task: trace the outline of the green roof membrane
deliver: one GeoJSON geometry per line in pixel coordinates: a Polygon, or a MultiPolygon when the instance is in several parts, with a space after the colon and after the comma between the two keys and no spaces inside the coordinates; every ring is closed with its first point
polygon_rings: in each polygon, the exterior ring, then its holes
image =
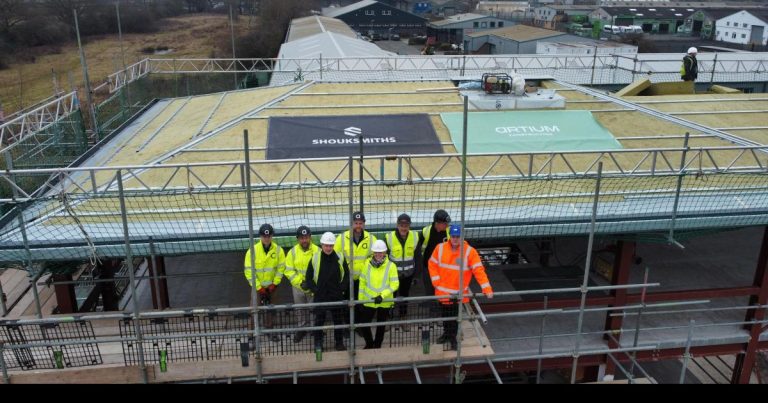
{"type": "MultiPolygon", "coordinates": [[[[469,112],[468,117],[468,153],[503,153],[522,152],[600,150],[611,150],[623,148],[610,132],[597,122],[589,111],[509,111],[505,112],[469,112]]],[[[462,150],[463,113],[442,113],[441,117],[450,132],[453,143],[458,151],[462,150]]]]}

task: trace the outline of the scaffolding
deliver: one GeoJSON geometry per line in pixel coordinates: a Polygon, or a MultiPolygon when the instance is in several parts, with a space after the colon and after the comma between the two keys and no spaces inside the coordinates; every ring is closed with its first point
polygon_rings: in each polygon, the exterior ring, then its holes
{"type": "MultiPolygon", "coordinates": [[[[0,177],[8,191],[0,201],[6,209],[0,223],[0,259],[41,276],[37,263],[53,260],[91,260],[95,267],[112,260],[124,260],[124,274],[89,280],[89,286],[127,280],[131,306],[126,312],[49,316],[36,301],[38,319],[16,318],[0,321],[0,362],[5,383],[61,378],[69,381],[180,382],[280,381],[340,376],[349,383],[384,382],[388,374],[419,383],[428,372],[458,384],[475,374],[503,383],[503,373],[528,371],[539,384],[545,369],[568,368],[568,382],[621,376],[629,382],[656,382],[642,363],[658,359],[682,359],[679,382],[686,382],[688,364],[696,355],[737,354],[731,380],[748,383],[756,352],[767,348],[765,309],[768,305],[768,231],[764,236],[752,285],[743,287],[653,292],[662,283],[649,281],[648,269],[641,281],[630,281],[629,270],[636,243],[651,242],[677,245],[704,232],[768,225],[766,145],[681,119],[677,121],[697,134],[674,137],[680,146],[603,151],[377,156],[262,161],[249,159],[254,147],[197,149],[186,144],[159,158],[163,163],[94,167],[44,168],[10,164],[0,177]],[[409,306],[409,316],[386,322],[387,344],[381,351],[362,351],[354,329],[378,326],[354,321],[354,306],[371,301],[299,305],[247,306],[146,312],[138,306],[140,289],[150,283],[153,299],[162,300],[163,257],[244,250],[254,241],[254,223],[270,222],[276,229],[275,243],[288,248],[297,225],[310,225],[316,233],[345,230],[352,211],[365,207],[369,229],[378,236],[390,228],[397,212],[409,212],[416,226],[427,225],[437,207],[459,213],[463,236],[479,244],[499,245],[523,239],[589,235],[575,286],[497,291],[492,301],[472,291],[455,317],[439,317],[434,297],[398,297],[392,301],[409,306]],[[594,285],[592,275],[598,237],[616,241],[612,277],[607,285],[594,285]],[[182,163],[165,162],[172,154],[238,151],[246,160],[182,163]],[[302,315],[312,321],[317,310],[337,309],[349,314],[349,324],[297,327],[302,315]],[[455,352],[436,342],[445,320],[458,320],[462,341],[455,352]],[[326,355],[317,362],[309,341],[295,342],[298,330],[324,333],[326,355]],[[333,329],[343,329],[347,336],[347,352],[330,352],[333,329]],[[689,142],[694,136],[716,138],[734,145],[692,147],[689,142]],[[142,257],[152,271],[140,276],[134,257],[142,257]],[[67,368],[81,367],[83,379],[67,379],[67,368]],[[599,368],[600,376],[579,375],[582,368],[599,368]],[[42,186],[23,186],[28,178],[44,178],[42,186]]],[[[99,107],[103,133],[116,133],[157,97],[211,92],[211,88],[190,88],[191,81],[163,73],[186,74],[202,82],[212,73],[289,69],[275,61],[155,61],[149,58],[110,78],[112,96],[99,107]]],[[[382,60],[318,60],[318,68],[301,70],[333,81],[332,71],[378,69],[385,71],[440,70],[418,58],[401,58],[382,70],[382,60]]],[[[455,58],[443,62],[442,69],[466,74],[472,62],[478,71],[491,66],[523,68],[530,58],[455,58]]],[[[569,63],[587,63],[555,57],[537,60],[536,72],[568,72],[569,63]]],[[[738,61],[728,67],[761,77],[763,60],[738,61]]],[[[596,97],[589,102],[617,102],[612,98],[562,82],[564,87],[596,97]]],[[[633,102],[622,107],[672,120],[673,113],[656,113],[633,102]]],[[[204,135],[210,114],[192,137],[204,135]]],[[[593,81],[598,58],[590,57],[593,81]]],[[[77,284],[56,279],[56,286],[77,284]]],[[[260,119],[249,112],[242,120],[260,119]]],[[[723,59],[711,63],[726,68],[723,59]]]]}

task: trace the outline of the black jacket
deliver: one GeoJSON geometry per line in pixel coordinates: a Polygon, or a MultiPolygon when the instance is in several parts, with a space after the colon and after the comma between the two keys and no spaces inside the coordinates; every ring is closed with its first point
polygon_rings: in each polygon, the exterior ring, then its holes
{"type": "Polygon", "coordinates": [[[320,256],[319,271],[317,283],[314,280],[314,269],[312,261],[309,262],[306,274],[307,287],[314,293],[314,302],[324,302],[337,301],[347,299],[349,292],[349,282],[348,267],[345,261],[343,265],[343,278],[338,269],[339,256],[334,252],[327,255],[320,250],[320,256]]]}
{"type": "MultiPolygon", "coordinates": [[[[435,227],[433,223],[430,229],[429,241],[426,245],[426,249],[421,257],[423,267],[428,269],[428,262],[431,257],[433,252],[437,245],[445,241],[447,237],[447,231],[436,231],[435,227]]],[[[421,237],[418,245],[416,249],[420,251],[424,241],[424,237],[421,237]]]]}
{"type": "Polygon", "coordinates": [[[683,59],[684,74],[682,75],[682,79],[686,81],[693,81],[697,79],[698,73],[698,66],[696,56],[686,55],[683,59]]]}

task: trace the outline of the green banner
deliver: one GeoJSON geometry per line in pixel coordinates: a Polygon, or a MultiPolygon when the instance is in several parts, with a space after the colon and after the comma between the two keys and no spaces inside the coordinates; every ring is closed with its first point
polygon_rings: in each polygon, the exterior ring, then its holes
{"type": "MultiPolygon", "coordinates": [[[[469,112],[468,117],[468,153],[500,153],[557,151],[612,150],[623,148],[610,132],[597,122],[589,111],[510,111],[508,112],[469,112]]],[[[463,113],[442,113],[441,118],[450,131],[452,140],[459,153],[462,149],[463,113]]]]}

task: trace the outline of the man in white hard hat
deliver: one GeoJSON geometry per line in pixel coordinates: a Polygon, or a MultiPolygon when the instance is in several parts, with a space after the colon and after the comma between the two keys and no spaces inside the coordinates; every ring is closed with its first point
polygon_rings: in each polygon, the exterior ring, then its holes
{"type": "Polygon", "coordinates": [[[383,240],[376,240],[371,248],[373,255],[366,262],[365,267],[360,275],[358,300],[373,300],[373,302],[365,303],[360,311],[360,323],[370,323],[375,316],[377,323],[375,340],[369,327],[363,327],[362,332],[365,342],[365,349],[381,348],[384,337],[385,329],[383,323],[387,321],[390,309],[395,305],[393,301],[383,302],[384,299],[391,299],[399,287],[399,283],[397,266],[390,261],[387,256],[387,246],[383,240]]]}
{"type": "MultiPolygon", "coordinates": [[[[332,302],[345,300],[349,285],[349,278],[347,266],[343,259],[334,250],[334,245],[337,237],[331,232],[325,232],[321,237],[321,249],[314,254],[307,267],[305,280],[300,286],[303,290],[308,290],[314,294],[314,302],[332,302]]],[[[335,306],[331,308],[333,325],[344,325],[344,306],[335,306]]],[[[324,326],[328,307],[319,307],[314,310],[315,319],[314,326],[324,326]]],[[[339,328],[334,329],[335,349],[339,351],[346,350],[343,340],[345,330],[339,328]]],[[[315,350],[322,349],[323,343],[323,330],[316,330],[314,334],[315,350]]]]}
{"type": "Polygon", "coordinates": [[[690,47],[687,52],[687,56],[684,56],[683,61],[680,72],[683,81],[696,81],[698,74],[698,65],[696,57],[697,55],[697,49],[694,47],[690,47]]]}

